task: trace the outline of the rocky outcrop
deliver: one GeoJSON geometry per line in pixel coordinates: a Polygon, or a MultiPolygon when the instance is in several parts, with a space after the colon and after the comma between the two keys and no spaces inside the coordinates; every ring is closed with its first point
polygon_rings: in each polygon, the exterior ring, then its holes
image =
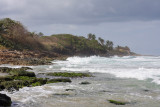
{"type": "Polygon", "coordinates": [[[53,54],[49,54],[48,52],[48,54],[44,52],[41,52],[37,53],[39,52],[23,51],[19,51],[13,50],[15,51],[5,50],[0,50],[0,64],[6,64],[21,65],[40,65],[47,64],[52,60],[54,60],[52,59],[56,57],[59,55],[55,55],[53,52],[53,54]]]}
{"type": "Polygon", "coordinates": [[[1,94],[0,92],[0,107],[10,107],[12,102],[10,97],[4,94],[1,94]]]}

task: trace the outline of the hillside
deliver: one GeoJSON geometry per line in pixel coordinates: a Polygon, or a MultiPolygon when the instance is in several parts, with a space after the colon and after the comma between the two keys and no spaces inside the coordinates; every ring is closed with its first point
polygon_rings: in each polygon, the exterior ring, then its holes
{"type": "Polygon", "coordinates": [[[97,40],[89,40],[84,37],[80,37],[69,34],[60,34],[56,35],[48,36],[41,37],[40,42],[41,40],[41,43],[45,46],[47,50],[55,52],[64,54],[69,55],[96,55],[103,54],[107,53],[106,49],[101,45],[99,43],[97,40]]]}
{"type": "Polygon", "coordinates": [[[69,34],[58,34],[49,36],[45,36],[44,37],[42,33],[29,32],[20,22],[16,21],[13,20],[9,18],[5,18],[5,19],[0,20],[0,57],[1,63],[9,63],[17,62],[16,60],[23,62],[27,61],[27,63],[23,63],[28,65],[28,61],[32,60],[31,61],[31,65],[34,62],[33,59],[37,61],[34,61],[39,64],[39,60],[45,59],[52,59],[76,55],[83,56],[98,55],[107,56],[118,55],[122,56],[127,55],[134,55],[134,53],[132,53],[128,47],[123,47],[119,46],[117,47],[113,47],[113,42],[108,40],[106,41],[101,38],[96,39],[96,36],[93,34],[88,34],[88,38],[86,38],[82,36],[77,36],[69,34]]]}

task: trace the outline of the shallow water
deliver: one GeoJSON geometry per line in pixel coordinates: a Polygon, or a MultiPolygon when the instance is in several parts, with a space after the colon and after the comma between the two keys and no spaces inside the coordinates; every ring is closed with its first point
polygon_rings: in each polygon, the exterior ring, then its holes
{"type": "Polygon", "coordinates": [[[77,57],[72,57],[67,59],[67,61],[53,61],[53,65],[32,66],[34,73],[57,72],[88,72],[92,73],[95,77],[72,79],[72,83],[61,83],[47,84],[43,86],[33,87],[27,87],[23,88],[16,92],[10,93],[2,91],[11,97],[13,102],[12,107],[83,107],[116,107],[118,106],[108,102],[109,98],[110,99],[127,102],[129,102],[125,105],[118,105],[120,107],[159,107],[160,103],[160,57],[150,57],[146,56],[134,57],[130,56],[126,57],[115,57],[109,58],[93,56],[91,57],[83,57],[85,58],[77,57]],[[92,83],[87,85],[78,84],[84,81],[92,83]],[[68,91],[67,89],[73,89],[68,91]]]}

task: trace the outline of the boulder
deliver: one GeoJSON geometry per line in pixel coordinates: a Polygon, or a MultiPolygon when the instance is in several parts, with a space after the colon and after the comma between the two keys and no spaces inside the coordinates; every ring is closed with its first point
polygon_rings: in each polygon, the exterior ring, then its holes
{"type": "Polygon", "coordinates": [[[0,92],[0,107],[2,106],[5,107],[11,106],[12,100],[11,102],[11,98],[4,94],[1,94],[0,92]]]}

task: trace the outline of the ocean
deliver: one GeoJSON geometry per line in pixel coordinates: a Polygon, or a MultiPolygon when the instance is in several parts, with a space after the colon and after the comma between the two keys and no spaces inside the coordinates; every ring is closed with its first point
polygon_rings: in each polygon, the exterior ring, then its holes
{"type": "MultiPolygon", "coordinates": [[[[71,83],[57,83],[47,84],[42,86],[32,87],[25,87],[19,90],[12,93],[4,91],[2,92],[10,96],[13,102],[12,107],[160,107],[160,57],[156,56],[128,56],[120,57],[116,56],[112,57],[101,57],[97,56],[85,57],[78,57],[70,57],[66,59],[68,60],[62,61],[58,60],[52,61],[52,65],[30,66],[36,74],[40,73],[57,72],[84,72],[91,73],[94,77],[78,78],[73,78],[71,83]],[[126,105],[118,105],[112,104],[107,100],[115,100],[120,101],[127,102],[126,105]],[[89,82],[91,84],[84,85],[79,84],[85,81],[89,82]]],[[[0,66],[17,67],[21,66],[2,65],[0,66]]]]}

